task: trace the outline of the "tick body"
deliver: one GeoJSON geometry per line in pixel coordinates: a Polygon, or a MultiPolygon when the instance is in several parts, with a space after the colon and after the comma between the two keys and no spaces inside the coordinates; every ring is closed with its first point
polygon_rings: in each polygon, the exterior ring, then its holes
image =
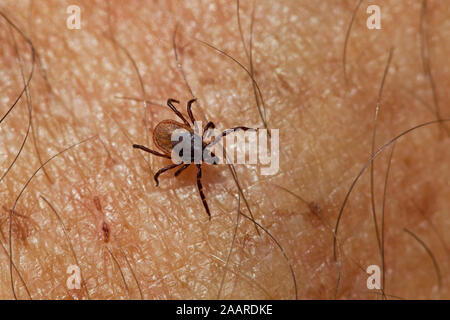
{"type": "Polygon", "coordinates": [[[172,142],[172,137],[173,133],[177,130],[185,130],[191,134],[194,134],[193,130],[189,127],[173,120],[164,120],[158,123],[153,132],[153,140],[155,145],[166,154],[170,155],[174,146],[174,142],[172,142]]]}
{"type": "Polygon", "coordinates": [[[157,187],[159,183],[158,177],[164,172],[178,168],[173,175],[176,177],[191,165],[197,166],[197,185],[203,205],[207,214],[211,218],[210,210],[203,191],[203,187],[201,182],[202,174],[202,164],[206,163],[214,165],[218,163],[218,158],[210,151],[210,147],[219,142],[221,138],[228,134],[238,130],[257,130],[250,128],[241,126],[225,130],[209,142],[205,142],[205,133],[210,129],[214,129],[215,125],[211,121],[206,124],[201,135],[197,134],[193,128],[195,121],[191,108],[196,99],[189,100],[187,104],[187,113],[191,122],[190,124],[186,119],[175,107],[173,103],[179,103],[179,101],[172,99],[168,99],[167,104],[172,111],[182,120],[182,123],[172,120],[164,120],[158,123],[153,131],[153,141],[155,145],[160,151],[153,150],[142,145],[133,144],[133,148],[140,149],[156,156],[165,158],[172,159],[172,152],[175,146],[179,143],[187,144],[191,150],[190,155],[183,157],[182,152],[180,155],[181,159],[173,159],[174,160],[182,160],[182,163],[173,163],[157,171],[154,177],[157,187]],[[184,131],[187,138],[182,141],[173,141],[173,133],[178,130],[184,131]],[[201,151],[201,163],[194,163],[194,155],[201,151]],[[205,158],[204,155],[210,155],[205,158]]]}

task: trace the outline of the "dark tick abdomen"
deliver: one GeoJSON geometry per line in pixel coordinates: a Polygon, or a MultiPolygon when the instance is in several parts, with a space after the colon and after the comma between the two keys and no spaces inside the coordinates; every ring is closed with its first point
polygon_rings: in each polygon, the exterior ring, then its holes
{"type": "Polygon", "coordinates": [[[156,146],[166,154],[170,155],[173,148],[172,138],[172,134],[177,130],[185,130],[193,134],[193,130],[185,125],[172,120],[164,120],[157,124],[154,130],[153,139],[156,146]]]}

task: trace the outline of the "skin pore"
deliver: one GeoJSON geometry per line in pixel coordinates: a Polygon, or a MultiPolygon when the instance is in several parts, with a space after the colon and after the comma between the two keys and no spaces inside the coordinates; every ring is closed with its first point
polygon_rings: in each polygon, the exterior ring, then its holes
{"type": "MultiPolygon", "coordinates": [[[[47,299],[295,299],[294,272],[298,299],[381,299],[414,298],[432,299],[449,298],[450,189],[449,185],[450,123],[436,123],[412,131],[397,141],[391,158],[392,144],[381,153],[373,163],[373,202],[372,198],[370,165],[352,190],[341,217],[337,237],[337,261],[333,254],[333,232],[343,202],[354,179],[371,157],[377,99],[391,48],[394,48],[382,91],[376,123],[375,150],[402,132],[427,121],[450,118],[449,20],[449,9],[439,1],[376,1],[381,10],[381,31],[366,28],[368,2],[361,2],[348,37],[344,74],[343,60],[345,37],[358,1],[331,0],[318,3],[297,0],[255,1],[253,32],[250,36],[253,1],[240,1],[240,20],[245,46],[239,33],[236,2],[230,1],[3,1],[0,10],[30,40],[37,54],[29,88],[0,125],[0,175],[13,165],[0,183],[0,299],[47,299]],[[195,39],[202,40],[228,53],[249,69],[250,38],[254,77],[263,94],[267,127],[280,130],[280,170],[274,175],[262,176],[256,166],[235,165],[238,180],[255,220],[269,232],[256,233],[254,224],[237,212],[251,216],[228,167],[203,165],[203,186],[213,218],[209,221],[197,191],[195,166],[190,167],[175,179],[172,171],[161,175],[159,188],[154,187],[153,173],[170,162],[131,148],[134,142],[154,148],[151,129],[162,119],[176,119],[165,103],[168,98],[180,99],[179,110],[185,114],[185,103],[194,96],[199,100],[192,109],[198,119],[214,121],[219,130],[237,126],[264,127],[257,107],[251,78],[237,63],[195,39]],[[384,290],[368,290],[366,269],[373,264],[382,267],[384,259],[384,290]],[[71,30],[66,27],[68,5],[81,7],[81,30],[71,30]],[[78,266],[83,279],[81,289],[69,289],[66,283],[72,265],[78,266]],[[14,205],[25,184],[42,163],[64,149],[89,137],[94,137],[52,159],[33,178],[14,205]],[[192,94],[179,71],[173,48],[173,35],[177,24],[177,54],[192,94]],[[10,212],[15,205],[11,227],[12,265],[9,252],[10,212]],[[379,245],[372,212],[375,205],[379,245]],[[20,155],[14,160],[30,128],[20,155]],[[14,287],[12,291],[10,272],[11,265],[14,287]]],[[[6,113],[22,91],[33,67],[31,48],[19,31],[1,17],[0,84],[0,117],[6,113]]]]}

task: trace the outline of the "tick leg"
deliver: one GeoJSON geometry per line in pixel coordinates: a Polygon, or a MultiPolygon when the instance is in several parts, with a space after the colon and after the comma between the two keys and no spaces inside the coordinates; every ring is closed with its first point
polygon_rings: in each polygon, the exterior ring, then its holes
{"type": "Polygon", "coordinates": [[[219,164],[220,160],[209,148],[207,145],[203,150],[203,161],[211,165],[215,165],[219,164]],[[207,151],[209,154],[208,156],[206,153],[207,151]]]}
{"type": "Polygon", "coordinates": [[[189,167],[190,163],[189,164],[185,164],[175,172],[174,176],[176,177],[183,171],[188,167],[189,167]]]}
{"type": "Polygon", "coordinates": [[[197,172],[197,184],[198,188],[201,198],[203,205],[209,217],[209,221],[211,218],[210,210],[206,201],[206,198],[203,192],[203,187],[201,181],[202,172],[201,168],[201,164],[197,164],[198,171],[197,172]]]}
{"type": "Polygon", "coordinates": [[[206,138],[205,137],[205,135],[208,130],[212,128],[213,129],[215,128],[215,124],[213,122],[209,121],[205,126],[203,130],[202,139],[206,138]]]}
{"type": "Polygon", "coordinates": [[[253,131],[257,131],[257,129],[240,126],[238,127],[236,127],[228,129],[224,131],[216,137],[215,138],[212,142],[211,142],[205,147],[210,147],[214,145],[219,142],[222,138],[223,137],[233,132],[240,130],[246,131],[249,130],[253,131]]]}
{"type": "MultiPolygon", "coordinates": [[[[209,121],[205,126],[203,130],[202,140],[206,139],[205,138],[206,132],[210,129],[215,129],[215,125],[213,122],[209,121]]],[[[210,154],[210,159],[217,159],[217,161],[207,161],[207,163],[215,165],[218,164],[219,160],[217,156],[211,151],[208,148],[208,150],[210,154]]],[[[207,146],[203,149],[205,150],[209,147],[207,146]]]]}
{"type": "Polygon", "coordinates": [[[220,160],[219,157],[218,157],[214,154],[215,153],[211,151],[210,153],[211,155],[211,159],[213,159],[210,164],[215,165],[219,164],[220,160]]]}
{"type": "Polygon", "coordinates": [[[171,109],[178,117],[182,119],[183,122],[189,127],[190,127],[190,125],[186,119],[184,117],[175,107],[172,103],[179,103],[179,101],[174,99],[168,99],[167,102],[167,104],[171,109]]]}
{"type": "Polygon", "coordinates": [[[136,144],[133,144],[133,148],[140,149],[147,152],[157,156],[162,157],[169,159],[171,159],[171,157],[165,154],[160,153],[156,151],[150,149],[144,146],[136,144]]]}
{"type": "Polygon", "coordinates": [[[168,166],[161,169],[157,171],[155,175],[154,174],[154,179],[156,183],[156,186],[160,185],[159,184],[158,178],[160,174],[164,173],[166,171],[174,168],[180,165],[178,164],[170,164],[172,165],[168,165],[168,166]]]}
{"type": "Polygon", "coordinates": [[[187,112],[192,123],[194,126],[195,119],[194,117],[191,109],[192,105],[196,100],[197,99],[192,99],[188,101],[187,106],[187,112]]]}

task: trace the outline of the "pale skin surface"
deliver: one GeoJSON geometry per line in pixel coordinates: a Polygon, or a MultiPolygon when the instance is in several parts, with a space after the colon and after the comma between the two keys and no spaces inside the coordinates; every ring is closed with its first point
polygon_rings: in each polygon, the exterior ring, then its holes
{"type": "MultiPolygon", "coordinates": [[[[171,42],[177,22],[179,53],[186,77],[206,116],[222,129],[238,125],[262,127],[249,76],[232,61],[196,41],[196,37],[224,50],[249,67],[237,26],[236,5],[233,1],[152,1],[148,3],[116,1],[5,1],[0,10],[32,40],[49,82],[37,64],[30,86],[36,144],[43,161],[72,144],[92,136],[96,137],[50,161],[34,178],[17,203],[12,231],[13,261],[28,289],[29,295],[17,272],[12,272],[17,299],[144,299],[210,299],[219,298],[295,299],[294,285],[288,264],[274,242],[263,232],[258,236],[252,223],[241,216],[223,287],[221,282],[236,223],[238,190],[227,166],[204,167],[203,184],[213,218],[209,222],[195,185],[195,168],[190,168],[175,179],[172,172],[161,175],[159,188],[154,187],[153,173],[170,162],[131,148],[134,142],[154,148],[146,139],[146,120],[151,129],[162,119],[176,119],[168,108],[149,104],[146,119],[143,102],[115,99],[116,95],[147,99],[164,105],[168,98],[180,99],[182,112],[191,96],[178,70],[171,42]],[[80,289],[69,290],[66,285],[68,267],[76,264],[74,252],[86,284],[80,289]],[[82,30],[66,29],[66,7],[72,3],[81,6],[82,30]],[[134,64],[120,46],[125,47],[136,63],[146,90],[142,91],[134,64]],[[56,210],[64,224],[65,230],[48,203],[56,210]]],[[[391,46],[395,49],[383,93],[377,128],[376,147],[415,125],[436,119],[433,93],[421,60],[420,31],[421,3],[381,2],[382,30],[367,30],[367,3],[363,2],[355,18],[347,49],[347,87],[342,65],[344,38],[357,1],[321,1],[319,6],[309,1],[257,1],[253,38],[254,73],[265,99],[268,128],[280,128],[280,171],[274,176],[261,176],[255,166],[236,166],[240,183],[256,220],[278,240],[294,269],[299,299],[334,299],[339,268],[333,257],[333,232],[339,210],[354,178],[370,158],[373,125],[377,96],[391,46]],[[312,212],[302,200],[277,187],[278,184],[320,209],[312,212]]],[[[435,124],[417,130],[397,142],[390,170],[385,207],[385,292],[388,298],[449,298],[450,189],[449,184],[450,141],[444,128],[435,124]],[[440,270],[441,286],[431,256],[404,228],[414,233],[428,246],[440,270]]],[[[341,279],[336,298],[380,299],[380,291],[367,289],[365,268],[381,264],[371,209],[370,170],[366,171],[352,192],[339,226],[341,279]]],[[[31,132],[23,151],[0,185],[1,215],[0,298],[13,300],[8,249],[9,213],[24,184],[40,165],[31,132]]],[[[431,0],[427,7],[430,64],[441,118],[450,118],[449,102],[450,70],[447,56],[450,51],[448,9],[431,0]]],[[[11,32],[5,19],[1,18],[0,89],[2,117],[24,87],[11,33],[16,39],[26,79],[31,67],[30,49],[17,31],[11,32]]],[[[4,173],[16,156],[28,127],[28,110],[24,95],[10,115],[0,125],[0,174],[4,173]]],[[[390,149],[386,149],[374,165],[375,204],[379,229],[386,172],[390,149]]],[[[252,1],[241,1],[242,30],[248,47],[252,1]]],[[[201,110],[195,105],[194,114],[201,120],[201,110]]],[[[249,214],[242,200],[242,213],[249,214]]]]}

